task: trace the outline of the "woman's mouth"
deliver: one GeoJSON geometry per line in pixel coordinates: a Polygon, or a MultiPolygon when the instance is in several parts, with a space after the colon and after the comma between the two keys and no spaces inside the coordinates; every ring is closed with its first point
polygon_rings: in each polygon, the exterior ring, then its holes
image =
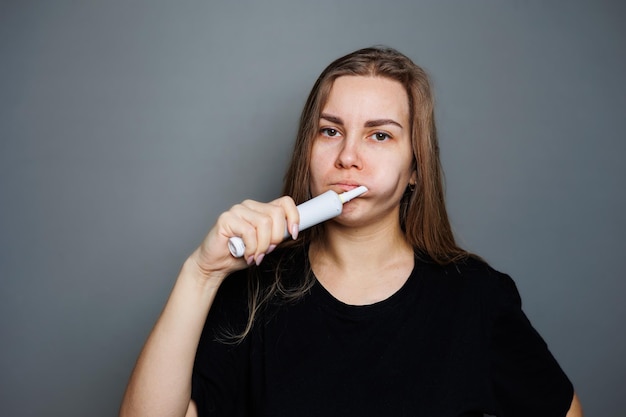
{"type": "Polygon", "coordinates": [[[344,192],[349,191],[358,187],[362,185],[362,184],[350,182],[342,182],[340,183],[336,183],[332,185],[333,188],[337,188],[344,192]]]}

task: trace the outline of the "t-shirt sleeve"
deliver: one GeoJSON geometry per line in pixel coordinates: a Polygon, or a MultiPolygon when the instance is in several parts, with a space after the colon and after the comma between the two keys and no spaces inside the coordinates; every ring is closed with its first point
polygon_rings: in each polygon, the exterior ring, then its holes
{"type": "Polygon", "coordinates": [[[573,395],[573,386],[549,350],[545,342],[532,326],[521,308],[521,301],[519,293],[512,279],[505,275],[499,275],[494,303],[493,329],[491,350],[493,388],[499,417],[531,416],[538,417],[545,416],[556,417],[565,416],[571,403],[573,395]]]}
{"type": "Polygon", "coordinates": [[[237,343],[227,338],[228,333],[238,334],[244,328],[247,321],[246,275],[242,273],[238,273],[233,276],[228,277],[221,285],[207,318],[197,351],[192,376],[192,391],[191,396],[196,404],[199,416],[233,416],[246,415],[247,402],[245,396],[248,340],[237,343]]]}

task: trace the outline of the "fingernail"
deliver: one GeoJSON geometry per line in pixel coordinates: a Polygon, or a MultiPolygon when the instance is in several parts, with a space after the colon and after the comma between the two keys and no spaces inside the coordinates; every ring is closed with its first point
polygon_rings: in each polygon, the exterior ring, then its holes
{"type": "Polygon", "coordinates": [[[273,244],[271,245],[270,245],[266,253],[267,254],[269,254],[278,246],[273,244]]]}
{"type": "Polygon", "coordinates": [[[252,255],[249,257],[248,257],[246,261],[248,265],[251,265],[254,261],[254,256],[252,255]]]}
{"type": "Polygon", "coordinates": [[[297,224],[293,224],[291,228],[291,233],[293,240],[296,240],[298,236],[299,230],[299,225],[297,224]]]}
{"type": "Polygon", "coordinates": [[[265,255],[263,252],[262,254],[258,255],[258,257],[256,259],[256,264],[258,267],[261,263],[265,255]]]}

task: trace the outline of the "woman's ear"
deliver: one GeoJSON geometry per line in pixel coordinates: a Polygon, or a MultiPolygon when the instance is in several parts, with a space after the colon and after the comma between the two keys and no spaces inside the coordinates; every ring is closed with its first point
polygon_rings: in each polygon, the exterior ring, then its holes
{"type": "Polygon", "coordinates": [[[407,187],[408,189],[411,193],[415,190],[416,186],[417,178],[417,172],[414,170],[412,173],[407,187]]]}

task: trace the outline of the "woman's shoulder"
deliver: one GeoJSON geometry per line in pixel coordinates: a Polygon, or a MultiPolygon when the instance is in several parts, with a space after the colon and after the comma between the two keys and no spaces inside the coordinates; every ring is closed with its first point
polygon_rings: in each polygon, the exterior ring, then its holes
{"type": "Polygon", "coordinates": [[[477,255],[469,254],[446,263],[437,263],[429,256],[422,252],[415,252],[416,265],[420,268],[428,270],[445,276],[462,278],[483,277],[494,277],[505,276],[507,275],[496,270],[486,261],[477,255]]]}
{"type": "Polygon", "coordinates": [[[424,281],[432,285],[478,293],[491,298],[513,297],[515,299],[519,297],[515,282],[508,274],[498,271],[482,258],[470,254],[462,258],[443,265],[439,264],[420,254],[416,254],[416,262],[424,281]]]}
{"type": "Polygon", "coordinates": [[[520,314],[522,305],[519,293],[513,280],[510,276],[497,270],[481,258],[470,256],[442,266],[433,262],[421,262],[419,266],[422,300],[432,306],[433,311],[438,311],[442,314],[456,314],[464,316],[463,320],[469,320],[473,317],[482,322],[487,328],[491,328],[496,321],[503,317],[515,316],[520,314]]]}

